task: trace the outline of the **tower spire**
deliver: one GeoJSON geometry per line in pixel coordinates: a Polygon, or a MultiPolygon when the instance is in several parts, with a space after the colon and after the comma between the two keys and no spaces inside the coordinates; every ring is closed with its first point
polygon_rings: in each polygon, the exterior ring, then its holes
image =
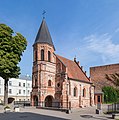
{"type": "MultiPolygon", "coordinates": [[[[39,43],[41,44],[44,43],[51,45],[54,49],[55,51],[55,49],[51,36],[46,23],[45,19],[43,18],[42,22],[36,37],[34,44],[39,43]]],[[[44,12],[44,14],[45,14],[45,13],[44,12]]]]}

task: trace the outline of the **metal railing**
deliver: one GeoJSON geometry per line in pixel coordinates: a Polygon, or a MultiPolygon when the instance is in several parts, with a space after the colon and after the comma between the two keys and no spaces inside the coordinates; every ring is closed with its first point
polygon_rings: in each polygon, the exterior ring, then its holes
{"type": "Polygon", "coordinates": [[[119,103],[113,103],[115,104],[108,105],[108,112],[119,112],[119,103]]]}
{"type": "Polygon", "coordinates": [[[30,104],[31,106],[30,101],[14,101],[14,105],[21,107],[28,106],[30,106],[30,104]]]}
{"type": "Polygon", "coordinates": [[[71,110],[71,103],[69,102],[50,102],[52,103],[48,102],[37,102],[39,103],[35,105],[37,105],[37,107],[44,108],[58,109],[66,109],[71,110]]]}

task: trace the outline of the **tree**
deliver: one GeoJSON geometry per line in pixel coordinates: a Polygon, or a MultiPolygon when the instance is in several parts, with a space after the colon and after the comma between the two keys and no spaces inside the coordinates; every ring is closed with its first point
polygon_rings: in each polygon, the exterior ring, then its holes
{"type": "Polygon", "coordinates": [[[118,93],[117,89],[111,86],[104,86],[102,89],[102,90],[104,94],[104,102],[107,102],[105,103],[110,102],[117,102],[118,98],[118,93]]]}
{"type": "Polygon", "coordinates": [[[106,73],[105,78],[110,81],[118,88],[119,86],[119,73],[115,73],[113,74],[107,75],[106,73]]]}
{"type": "Polygon", "coordinates": [[[27,43],[26,39],[19,33],[17,33],[15,34],[13,30],[8,26],[4,24],[0,24],[0,75],[4,80],[4,105],[7,105],[8,103],[8,84],[9,78],[17,78],[19,76],[20,72],[20,66],[19,68],[18,64],[21,60],[21,57],[25,49],[26,49],[27,43]]]}

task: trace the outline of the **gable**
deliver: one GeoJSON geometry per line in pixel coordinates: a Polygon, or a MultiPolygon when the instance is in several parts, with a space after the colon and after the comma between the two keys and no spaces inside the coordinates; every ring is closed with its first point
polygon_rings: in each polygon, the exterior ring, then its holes
{"type": "Polygon", "coordinates": [[[69,79],[81,80],[82,81],[90,82],[89,78],[88,78],[79,65],[75,62],[66,58],[62,57],[58,55],[55,56],[66,66],[69,79]]]}

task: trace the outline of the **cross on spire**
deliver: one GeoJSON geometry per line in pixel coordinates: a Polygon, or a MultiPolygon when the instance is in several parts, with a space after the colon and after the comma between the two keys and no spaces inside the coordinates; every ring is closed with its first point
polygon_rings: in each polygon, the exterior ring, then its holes
{"type": "Polygon", "coordinates": [[[44,9],[42,14],[43,18],[44,20],[45,18],[46,11],[44,9]]]}

